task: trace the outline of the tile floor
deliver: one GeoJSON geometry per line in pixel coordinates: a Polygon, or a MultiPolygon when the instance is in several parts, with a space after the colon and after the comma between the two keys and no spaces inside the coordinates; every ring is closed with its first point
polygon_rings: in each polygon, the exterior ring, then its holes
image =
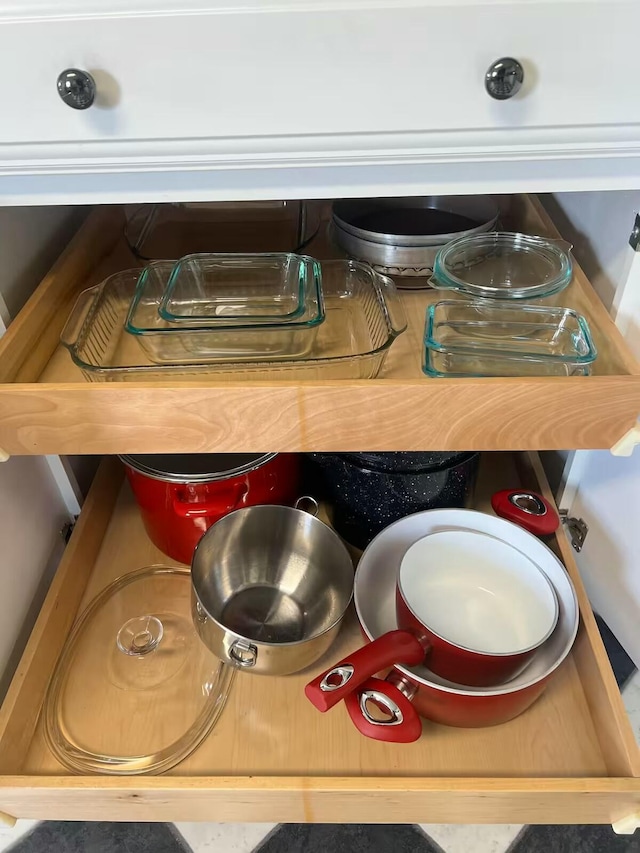
{"type": "MultiPolygon", "coordinates": [[[[108,853],[122,849],[130,853],[184,853],[190,849],[195,853],[320,853],[328,851],[362,853],[375,849],[379,853],[504,853],[586,853],[640,853],[640,831],[634,836],[616,836],[610,827],[524,827],[517,825],[426,825],[419,827],[321,826],[254,824],[176,823],[177,837],[171,825],[160,825],[164,830],[148,824],[128,824],[130,834],[125,844],[119,837],[119,824],[64,824],[48,823],[36,825],[34,821],[19,821],[14,828],[0,827],[0,851],[13,848],[14,853],[39,853],[50,850],[56,853],[108,853]]],[[[623,688],[623,699],[640,745],[640,672],[635,672],[623,688]]],[[[614,669],[624,681],[630,668],[611,654],[614,669]]]]}

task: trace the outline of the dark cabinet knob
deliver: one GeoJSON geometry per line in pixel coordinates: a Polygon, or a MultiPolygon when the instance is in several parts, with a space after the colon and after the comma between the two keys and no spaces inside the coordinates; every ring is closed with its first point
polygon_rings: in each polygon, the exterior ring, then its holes
{"type": "Polygon", "coordinates": [[[485,87],[489,95],[496,100],[505,100],[514,96],[521,88],[524,78],[524,71],[522,66],[517,60],[510,57],[504,57],[495,61],[489,68],[485,76],[485,87]]]}
{"type": "Polygon", "coordinates": [[[57,80],[57,90],[63,102],[73,109],[82,110],[89,108],[93,104],[96,93],[96,87],[94,79],[88,72],[78,69],[71,68],[63,71],[59,76],[57,80]]]}

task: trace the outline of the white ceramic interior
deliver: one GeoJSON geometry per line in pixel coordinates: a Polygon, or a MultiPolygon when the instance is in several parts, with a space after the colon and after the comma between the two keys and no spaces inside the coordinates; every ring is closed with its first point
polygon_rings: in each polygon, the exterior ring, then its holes
{"type": "Polygon", "coordinates": [[[432,632],[456,646],[473,652],[503,656],[525,653],[539,646],[549,637],[557,622],[558,608],[555,592],[546,575],[521,551],[493,536],[473,530],[436,532],[422,538],[410,546],[402,558],[398,578],[398,584],[404,600],[417,619],[432,632]]]}
{"type": "Polygon", "coordinates": [[[442,509],[421,512],[402,519],[389,526],[372,541],[365,551],[358,565],[355,578],[354,600],[360,623],[370,640],[397,628],[395,601],[395,592],[398,570],[403,557],[410,546],[427,535],[441,531],[468,530],[484,533],[512,546],[530,558],[545,574],[555,590],[559,609],[557,626],[549,638],[535,654],[526,669],[507,684],[496,687],[482,688],[457,685],[439,677],[422,665],[411,667],[396,665],[397,669],[419,682],[435,689],[456,694],[494,695],[512,692],[534,684],[554,671],[567,656],[573,644],[578,629],[579,613],[575,591],[563,565],[548,547],[534,536],[509,521],[477,511],[456,509],[442,509]]]}

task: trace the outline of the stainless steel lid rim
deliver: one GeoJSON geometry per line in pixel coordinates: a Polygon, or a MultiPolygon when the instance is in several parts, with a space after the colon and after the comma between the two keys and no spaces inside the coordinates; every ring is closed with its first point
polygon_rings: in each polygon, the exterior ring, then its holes
{"type": "Polygon", "coordinates": [[[499,208],[491,196],[426,196],[424,197],[406,197],[379,199],[355,199],[336,201],[333,206],[333,220],[336,225],[349,234],[364,241],[392,247],[401,247],[413,249],[438,246],[458,237],[476,233],[480,230],[490,230],[495,224],[499,215],[499,208]],[[375,231],[359,227],[349,220],[365,212],[377,209],[416,209],[424,208],[445,213],[459,214],[477,223],[474,227],[463,230],[416,235],[407,235],[400,232],[392,234],[375,231]]]}
{"type": "Polygon", "coordinates": [[[119,459],[125,464],[139,473],[159,481],[179,484],[215,482],[249,473],[263,466],[276,457],[278,453],[269,453],[265,454],[224,454],[224,456],[245,456],[254,457],[242,464],[215,472],[209,471],[190,473],[171,472],[149,464],[145,464],[144,459],[160,459],[187,458],[196,459],[200,456],[204,459],[219,456],[218,454],[169,454],[164,456],[155,454],[119,455],[119,459]]]}

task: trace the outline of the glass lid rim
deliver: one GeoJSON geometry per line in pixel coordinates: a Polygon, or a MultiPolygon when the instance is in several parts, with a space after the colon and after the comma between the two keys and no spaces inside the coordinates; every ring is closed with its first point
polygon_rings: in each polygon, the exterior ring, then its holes
{"type": "Polygon", "coordinates": [[[64,766],[76,772],[115,775],[155,774],[173,767],[193,752],[210,732],[225,706],[236,671],[212,657],[212,667],[216,673],[216,698],[205,702],[192,724],[173,742],[151,753],[131,755],[108,755],[78,747],[65,733],[66,726],[60,725],[59,712],[68,677],[71,671],[78,639],[104,604],[121,590],[143,578],[163,575],[184,578],[190,583],[190,570],[183,567],[152,563],[121,575],[107,585],[95,596],[78,616],[63,645],[49,680],[42,707],[44,739],[53,756],[64,766]]]}
{"type": "MultiPolygon", "coordinates": [[[[434,278],[443,280],[447,284],[477,293],[505,293],[510,295],[506,298],[517,298],[518,293],[529,296],[538,292],[551,295],[564,287],[572,280],[573,264],[571,256],[572,245],[564,240],[517,232],[495,231],[457,238],[444,246],[436,254],[433,271],[434,278]],[[514,254],[526,255],[531,254],[556,263],[557,274],[551,279],[531,284],[519,284],[511,289],[492,285],[475,284],[467,278],[460,277],[450,267],[449,258],[457,251],[463,251],[465,247],[500,246],[511,249],[514,254]]],[[[471,268],[465,266],[461,268],[466,271],[471,268]]]]}

